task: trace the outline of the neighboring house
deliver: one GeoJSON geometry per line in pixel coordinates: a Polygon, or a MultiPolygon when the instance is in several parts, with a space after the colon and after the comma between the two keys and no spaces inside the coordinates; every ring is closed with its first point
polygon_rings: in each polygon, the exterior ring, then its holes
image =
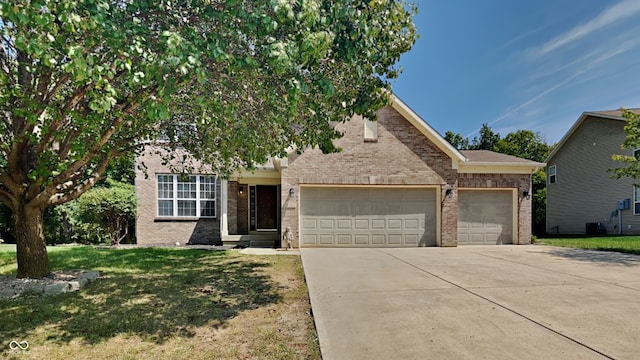
{"type": "Polygon", "coordinates": [[[546,221],[548,234],[640,234],[640,189],[634,187],[634,179],[613,179],[609,170],[624,165],[611,159],[613,154],[633,155],[633,151],[620,149],[625,137],[624,126],[626,121],[619,110],[583,113],[546,159],[547,167],[547,198],[546,221]]]}
{"type": "Polygon", "coordinates": [[[152,146],[137,161],[146,165],[148,178],[139,170],[136,179],[138,202],[137,238],[139,245],[186,243],[259,245],[280,246],[281,238],[286,229],[290,229],[294,247],[386,247],[455,246],[462,244],[529,244],[531,235],[531,174],[545,164],[487,151],[457,151],[398,98],[392,97],[392,105],[379,111],[378,121],[374,122],[356,116],[346,123],[336,125],[345,135],[334,143],[343,150],[339,153],[323,154],[317,149],[308,149],[299,154],[293,152],[286,159],[274,159],[255,171],[237,174],[226,181],[213,175],[196,174],[187,179],[172,174],[152,152],[152,146]]]}

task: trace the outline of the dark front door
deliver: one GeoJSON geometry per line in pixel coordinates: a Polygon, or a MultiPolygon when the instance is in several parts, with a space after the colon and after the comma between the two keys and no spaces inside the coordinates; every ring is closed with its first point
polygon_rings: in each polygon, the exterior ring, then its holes
{"type": "Polygon", "coordinates": [[[278,196],[277,186],[273,185],[256,185],[256,210],[257,230],[277,230],[278,218],[278,203],[277,194],[278,196]]]}

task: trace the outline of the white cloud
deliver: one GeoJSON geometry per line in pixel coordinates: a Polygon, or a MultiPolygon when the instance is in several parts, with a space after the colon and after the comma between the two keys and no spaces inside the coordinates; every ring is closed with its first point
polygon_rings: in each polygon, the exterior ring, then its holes
{"type": "Polygon", "coordinates": [[[538,50],[538,55],[545,55],[555,50],[571,43],[624,18],[632,16],[640,12],[640,1],[636,0],[623,0],[615,5],[606,9],[591,20],[579,25],[564,33],[554,38],[541,46],[538,50]]]}

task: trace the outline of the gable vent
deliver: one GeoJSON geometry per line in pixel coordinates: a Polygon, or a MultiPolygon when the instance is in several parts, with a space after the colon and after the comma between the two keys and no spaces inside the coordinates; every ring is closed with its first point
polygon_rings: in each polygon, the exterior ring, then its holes
{"type": "Polygon", "coordinates": [[[377,121],[373,121],[366,119],[364,119],[364,142],[377,142],[378,136],[377,121]]]}

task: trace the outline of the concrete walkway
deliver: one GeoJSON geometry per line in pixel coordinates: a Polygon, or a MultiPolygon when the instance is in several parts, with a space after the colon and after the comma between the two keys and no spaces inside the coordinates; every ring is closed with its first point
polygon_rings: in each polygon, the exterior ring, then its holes
{"type": "Polygon", "coordinates": [[[311,303],[324,359],[608,359],[638,359],[640,355],[640,256],[531,245],[527,246],[511,246],[393,249],[301,249],[302,259],[311,298],[311,303]]]}

